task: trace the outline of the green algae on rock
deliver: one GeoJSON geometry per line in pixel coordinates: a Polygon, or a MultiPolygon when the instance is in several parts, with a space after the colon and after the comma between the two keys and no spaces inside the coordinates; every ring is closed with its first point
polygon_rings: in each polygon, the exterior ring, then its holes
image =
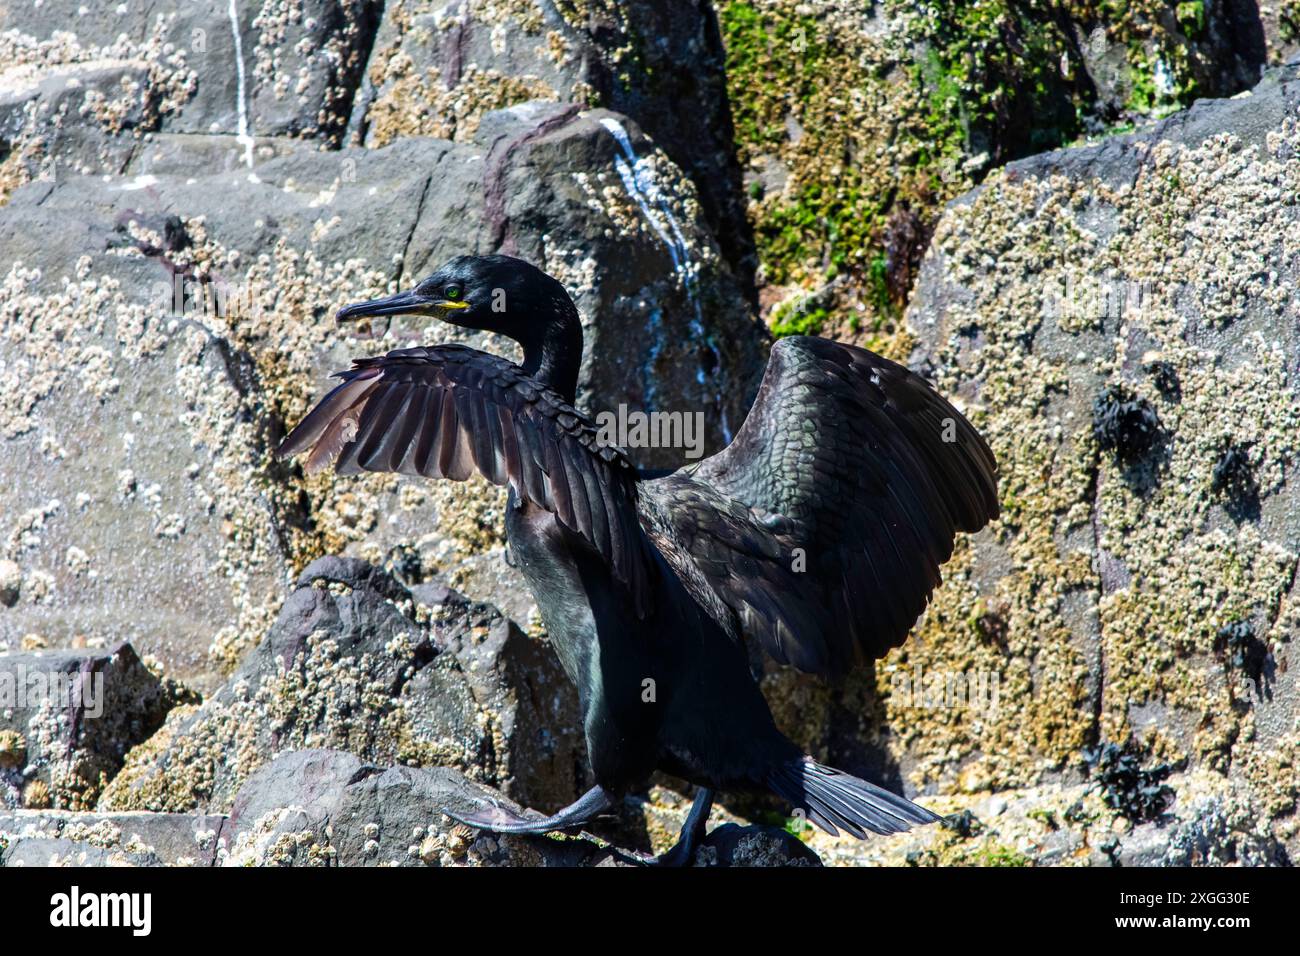
{"type": "Polygon", "coordinates": [[[717,5],[726,48],[728,90],[748,193],[768,305],[787,304],[843,274],[853,280],[839,286],[830,315],[796,325],[776,314],[776,332],[863,334],[897,324],[939,209],[998,165],[1115,124],[1167,114],[1201,96],[1231,95],[1254,83],[1264,56],[1263,39],[1213,6],[1182,4],[1185,15],[1170,17],[1164,3],[1072,4],[1063,12],[1050,3],[887,3],[863,6],[823,0],[794,4],[773,0],[728,0],[717,5]]]}

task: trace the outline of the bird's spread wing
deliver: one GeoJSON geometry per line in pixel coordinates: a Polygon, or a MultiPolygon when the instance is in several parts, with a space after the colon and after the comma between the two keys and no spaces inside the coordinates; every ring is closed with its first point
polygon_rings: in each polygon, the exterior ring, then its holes
{"type": "Polygon", "coordinates": [[[975,532],[997,515],[996,462],[987,445],[966,419],[917,375],[866,350],[817,338],[789,337],[775,343],[759,392],[742,428],[727,448],[698,464],[641,484],[641,506],[652,541],[716,618],[720,605],[734,630],[758,639],[775,659],[813,673],[841,674],[863,657],[876,658],[903,642],[940,580],[939,566],[952,555],[955,531],[975,532]]]}
{"type": "Polygon", "coordinates": [[[379,357],[355,360],[352,369],[337,374],[343,381],[321,400],[285,440],[277,453],[285,457],[307,452],[306,469],[313,472],[334,462],[337,473],[391,472],[462,481],[477,472],[497,485],[509,485],[520,499],[552,512],[563,526],[581,536],[631,589],[639,610],[645,610],[649,561],[636,510],[636,473],[620,449],[598,444],[596,430],[584,416],[553,391],[538,384],[518,366],[502,358],[460,345],[395,350],[379,357]]]}

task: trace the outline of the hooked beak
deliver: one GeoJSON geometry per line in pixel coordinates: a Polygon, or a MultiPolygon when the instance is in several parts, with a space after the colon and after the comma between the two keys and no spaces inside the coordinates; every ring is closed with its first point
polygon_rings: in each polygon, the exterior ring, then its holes
{"type": "Polygon", "coordinates": [[[468,308],[467,302],[431,298],[419,295],[412,289],[391,296],[348,305],[336,312],[336,321],[340,323],[368,318],[385,317],[407,314],[436,314],[445,310],[458,310],[468,308]]]}

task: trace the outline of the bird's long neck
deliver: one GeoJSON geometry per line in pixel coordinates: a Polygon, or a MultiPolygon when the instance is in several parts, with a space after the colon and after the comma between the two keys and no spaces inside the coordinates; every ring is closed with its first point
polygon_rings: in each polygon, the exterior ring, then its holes
{"type": "Polygon", "coordinates": [[[540,334],[521,342],[524,354],[523,369],[540,383],[549,387],[571,404],[575,401],[582,356],[583,342],[581,326],[576,308],[568,301],[564,308],[556,312],[553,318],[541,326],[540,334]]]}

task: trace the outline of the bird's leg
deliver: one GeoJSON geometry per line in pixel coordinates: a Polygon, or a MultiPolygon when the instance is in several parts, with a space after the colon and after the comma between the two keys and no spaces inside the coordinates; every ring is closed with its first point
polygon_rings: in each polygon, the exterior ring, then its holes
{"type": "Polygon", "coordinates": [[[543,816],[533,809],[518,813],[504,806],[490,806],[483,811],[462,814],[444,810],[446,814],[459,822],[469,826],[497,833],[516,834],[537,834],[584,825],[599,814],[615,806],[616,800],[598,784],[573,803],[550,816],[543,816]]]}
{"type": "Polygon", "coordinates": [[[693,805],[682,827],[677,843],[667,851],[651,861],[652,866],[679,867],[689,865],[700,842],[705,835],[714,797],[714,791],[708,788],[699,787],[693,805]]]}

